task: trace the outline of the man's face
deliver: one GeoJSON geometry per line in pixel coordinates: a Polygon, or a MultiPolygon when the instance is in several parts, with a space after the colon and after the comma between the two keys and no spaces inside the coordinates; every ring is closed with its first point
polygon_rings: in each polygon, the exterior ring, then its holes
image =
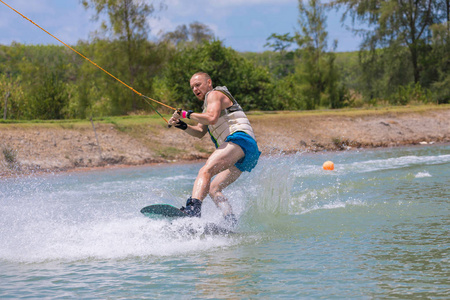
{"type": "Polygon", "coordinates": [[[201,75],[196,75],[191,78],[190,83],[191,88],[194,94],[199,100],[204,101],[206,93],[212,90],[212,82],[210,79],[206,79],[205,76],[201,75]]]}

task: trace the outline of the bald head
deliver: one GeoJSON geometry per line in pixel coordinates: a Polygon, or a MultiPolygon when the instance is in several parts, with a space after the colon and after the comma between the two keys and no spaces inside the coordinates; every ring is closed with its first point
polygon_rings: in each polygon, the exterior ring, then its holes
{"type": "Polygon", "coordinates": [[[204,78],[205,80],[209,80],[207,79],[211,80],[211,77],[209,76],[210,75],[204,72],[198,72],[194,74],[191,78],[191,79],[195,77],[196,76],[200,76],[204,78]]]}

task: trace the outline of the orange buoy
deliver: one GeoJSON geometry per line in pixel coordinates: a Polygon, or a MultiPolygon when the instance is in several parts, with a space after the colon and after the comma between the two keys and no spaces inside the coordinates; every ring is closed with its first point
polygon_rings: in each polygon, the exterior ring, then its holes
{"type": "Polygon", "coordinates": [[[326,161],[325,163],[324,161],[323,168],[325,170],[334,170],[334,163],[331,161],[326,161]]]}

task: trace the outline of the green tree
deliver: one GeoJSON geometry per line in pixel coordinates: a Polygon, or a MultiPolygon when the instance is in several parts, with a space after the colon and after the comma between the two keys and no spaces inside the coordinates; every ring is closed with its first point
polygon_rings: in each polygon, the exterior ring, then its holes
{"type": "Polygon", "coordinates": [[[57,119],[64,118],[66,110],[65,106],[68,102],[70,96],[66,90],[68,82],[74,81],[76,77],[72,65],[72,58],[68,51],[62,46],[48,45],[33,45],[27,46],[19,44],[12,44],[3,56],[7,63],[5,68],[2,68],[5,72],[9,81],[12,85],[12,89],[9,113],[9,118],[26,118],[57,119]]]}
{"type": "MultiPolygon", "coordinates": [[[[373,54],[378,54],[374,50],[378,48],[398,48],[402,46],[407,48],[409,53],[408,57],[412,70],[412,76],[411,80],[417,83],[421,81],[421,73],[426,67],[421,63],[429,50],[430,40],[430,26],[439,23],[448,22],[450,13],[449,4],[449,0],[427,0],[405,1],[390,0],[384,1],[370,0],[366,1],[352,0],[334,0],[331,4],[338,7],[343,5],[346,9],[343,17],[343,21],[348,16],[352,17],[353,24],[360,23],[365,24],[369,28],[363,31],[359,28],[355,29],[358,33],[364,32],[364,37],[363,50],[369,50],[373,54]]],[[[388,55],[385,59],[394,59],[400,57],[396,55],[393,57],[388,55]]],[[[392,60],[386,63],[392,66],[392,60]]]]}
{"type": "Polygon", "coordinates": [[[39,84],[33,85],[29,106],[28,116],[34,119],[64,119],[65,115],[65,109],[68,98],[66,87],[66,85],[56,72],[46,68],[42,71],[39,84]]]}
{"type": "Polygon", "coordinates": [[[185,43],[189,46],[197,46],[201,44],[205,41],[212,41],[214,38],[214,34],[210,27],[206,25],[199,22],[194,22],[188,25],[190,26],[182,25],[176,26],[176,30],[172,32],[168,32],[163,35],[163,41],[171,43],[177,47],[182,47],[185,43]]]}
{"type": "Polygon", "coordinates": [[[271,73],[274,74],[275,78],[279,79],[288,75],[294,72],[294,62],[295,52],[286,50],[295,42],[295,37],[288,33],[281,35],[274,33],[267,38],[267,43],[263,46],[272,48],[275,53],[276,51],[278,55],[274,55],[269,58],[271,58],[269,66],[271,73]]]}
{"type": "MultiPolygon", "coordinates": [[[[147,40],[150,29],[148,25],[148,17],[152,15],[155,11],[155,6],[153,3],[149,4],[143,1],[123,0],[82,0],[83,5],[87,8],[94,8],[96,12],[95,19],[99,19],[101,15],[105,14],[108,18],[102,21],[101,29],[101,33],[109,37],[110,43],[101,42],[99,37],[94,44],[100,48],[97,50],[103,54],[95,57],[104,57],[103,61],[115,62],[113,67],[110,62],[107,69],[114,71],[114,74],[128,84],[139,90],[139,83],[145,82],[138,79],[139,73],[141,77],[144,69],[153,69],[153,67],[142,63],[149,58],[144,54],[148,53],[148,45],[147,40]]],[[[116,93],[111,97],[113,113],[120,114],[145,108],[145,101],[130,90],[126,95],[118,92],[116,86],[110,86],[109,90],[116,93]]],[[[151,88],[151,77],[147,77],[146,86],[151,88]]]]}
{"type": "Polygon", "coordinates": [[[9,73],[6,74],[0,74],[0,114],[3,118],[6,114],[6,119],[18,119],[22,118],[26,106],[24,93],[20,84],[21,78],[20,76],[12,78],[9,73]]]}
{"type": "Polygon", "coordinates": [[[201,71],[207,72],[213,80],[214,86],[225,85],[231,92],[245,110],[260,109],[268,110],[272,109],[272,86],[269,73],[266,68],[257,67],[251,62],[243,57],[233,49],[224,47],[221,41],[216,40],[211,42],[207,41],[197,47],[184,48],[177,50],[177,52],[169,62],[165,69],[163,80],[170,91],[165,94],[170,94],[172,98],[169,102],[173,106],[178,106],[197,110],[201,110],[202,103],[195,100],[189,85],[189,80],[194,73],[201,71]]]}
{"type": "Polygon", "coordinates": [[[299,54],[299,59],[296,66],[295,76],[300,83],[303,101],[306,109],[314,109],[319,106],[323,106],[336,108],[341,106],[337,91],[339,76],[337,68],[334,66],[335,56],[332,52],[328,52],[328,47],[327,43],[328,35],[326,28],[325,6],[321,5],[320,0],[309,0],[306,6],[303,1],[299,0],[299,23],[301,31],[296,33],[296,40],[300,49],[299,54]]]}
{"type": "MultiPolygon", "coordinates": [[[[81,118],[93,116],[118,115],[141,110],[150,110],[151,108],[148,103],[144,98],[138,96],[132,91],[89,63],[84,63],[79,69],[79,73],[77,83],[78,89],[73,90],[74,98],[70,105],[71,113],[81,118]],[[135,108],[133,106],[132,97],[136,96],[135,108]]],[[[153,97],[155,92],[153,80],[160,72],[172,51],[164,44],[157,44],[147,41],[142,41],[140,45],[140,52],[138,56],[134,58],[138,65],[137,68],[138,71],[134,80],[133,88],[143,94],[153,97]]],[[[124,45],[122,41],[112,41],[97,39],[93,43],[79,42],[77,48],[103,68],[112,74],[117,78],[129,84],[125,79],[129,73],[128,72],[127,60],[120,57],[124,45]]]]}
{"type": "MultiPolygon", "coordinates": [[[[429,56],[433,59],[427,63],[429,63],[429,69],[432,69],[436,73],[436,78],[431,85],[431,89],[434,93],[434,96],[436,103],[450,103],[450,55],[449,57],[450,49],[450,21],[447,19],[447,23],[443,24],[436,24],[431,27],[432,33],[432,51],[429,56]]],[[[448,10],[450,10],[450,5],[447,1],[447,18],[449,15],[448,10]]]]}
{"type": "MultiPolygon", "coordinates": [[[[21,118],[23,113],[26,99],[21,85],[21,76],[17,66],[18,61],[20,60],[16,54],[16,50],[18,44],[14,43],[10,46],[0,45],[0,115],[4,117],[6,109],[6,119],[17,119],[21,118]]],[[[23,50],[23,45],[19,47],[23,50]]]]}

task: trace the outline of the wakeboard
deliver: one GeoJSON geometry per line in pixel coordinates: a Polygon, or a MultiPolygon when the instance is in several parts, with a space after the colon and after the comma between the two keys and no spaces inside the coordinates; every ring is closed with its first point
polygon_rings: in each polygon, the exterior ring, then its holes
{"type": "MultiPolygon", "coordinates": [[[[147,217],[155,219],[167,218],[171,219],[187,217],[189,216],[178,208],[169,204],[155,204],[144,207],[139,211],[147,217]]],[[[236,233],[228,228],[219,225],[214,223],[205,223],[202,229],[204,234],[213,235],[226,235],[236,233]]],[[[196,229],[193,228],[189,229],[193,233],[197,233],[196,229]]]]}
{"type": "Polygon", "coordinates": [[[140,210],[141,213],[148,217],[155,218],[161,217],[162,218],[172,218],[187,217],[187,214],[182,211],[174,206],[167,204],[153,204],[155,205],[150,205],[145,207],[140,210]]]}

